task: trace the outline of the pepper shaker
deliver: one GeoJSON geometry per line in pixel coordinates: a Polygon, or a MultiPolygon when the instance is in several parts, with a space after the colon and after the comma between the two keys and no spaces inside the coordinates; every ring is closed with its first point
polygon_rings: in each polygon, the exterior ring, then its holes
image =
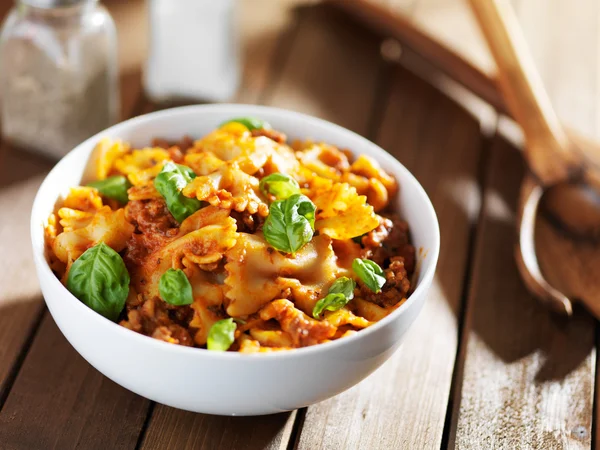
{"type": "Polygon", "coordinates": [[[20,147],[24,147],[57,158],[61,157],[82,141],[118,121],[119,109],[118,67],[116,30],[109,12],[95,0],[17,0],[15,6],[5,20],[0,36],[0,82],[2,109],[2,131],[4,139],[20,147]]]}

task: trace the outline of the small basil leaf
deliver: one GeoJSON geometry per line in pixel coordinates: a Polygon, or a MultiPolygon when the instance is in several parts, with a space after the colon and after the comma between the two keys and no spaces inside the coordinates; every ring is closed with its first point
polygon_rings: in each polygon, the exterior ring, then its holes
{"type": "Polygon", "coordinates": [[[171,162],[167,162],[154,180],[154,185],[158,191],[165,200],[167,207],[175,219],[180,223],[192,214],[201,208],[202,204],[198,199],[185,197],[182,193],[183,188],[196,177],[195,173],[189,167],[171,162]]]}
{"type": "Polygon", "coordinates": [[[274,173],[261,179],[259,186],[264,195],[270,194],[274,195],[278,199],[285,199],[295,194],[300,194],[300,188],[298,182],[288,175],[280,173],[274,173]]]}
{"type": "Polygon", "coordinates": [[[207,336],[207,349],[215,351],[227,351],[235,339],[234,334],[237,326],[233,318],[220,320],[213,324],[207,336]]]}
{"type": "Polygon", "coordinates": [[[328,291],[328,294],[334,294],[341,293],[350,300],[352,300],[354,296],[354,291],[356,284],[354,280],[347,277],[340,277],[334,281],[328,291]]]}
{"type": "Polygon", "coordinates": [[[129,200],[127,191],[131,186],[131,184],[125,176],[117,175],[102,180],[98,180],[87,184],[88,187],[92,187],[98,190],[100,194],[110,199],[116,200],[122,204],[126,204],[129,200]]]}
{"type": "Polygon", "coordinates": [[[129,291],[130,278],[121,256],[103,241],[87,250],[71,265],[67,280],[67,289],[82,302],[98,313],[111,320],[116,321],[124,307],[129,291]]]}
{"type": "Polygon", "coordinates": [[[243,125],[251,131],[258,129],[270,129],[271,125],[267,122],[257,118],[253,117],[241,117],[235,118],[224,122],[219,125],[219,128],[227,124],[232,123],[239,123],[243,125]]]}
{"type": "Polygon", "coordinates": [[[353,271],[370,290],[376,293],[379,293],[386,282],[386,279],[383,271],[378,264],[370,260],[356,258],[353,262],[352,267],[353,271]]]}
{"type": "Polygon", "coordinates": [[[193,304],[192,287],[185,273],[180,269],[174,269],[170,268],[162,275],[159,281],[159,293],[161,298],[167,303],[178,306],[193,304]]]}
{"type": "Polygon", "coordinates": [[[316,206],[305,196],[301,194],[295,194],[284,200],[279,200],[272,203],[270,207],[269,214],[263,226],[263,231],[265,238],[270,245],[276,249],[288,253],[294,253],[311,240],[314,232],[314,223],[316,206]]]}
{"type": "Polygon", "coordinates": [[[340,277],[332,284],[328,292],[328,295],[316,303],[313,309],[313,317],[319,318],[324,310],[332,311],[336,311],[345,306],[348,302],[354,298],[355,281],[346,277],[340,277]]]}
{"type": "Polygon", "coordinates": [[[312,201],[307,197],[303,195],[299,195],[300,200],[298,201],[297,208],[297,212],[300,216],[305,218],[309,223],[314,232],[315,216],[316,207],[312,201]]]}

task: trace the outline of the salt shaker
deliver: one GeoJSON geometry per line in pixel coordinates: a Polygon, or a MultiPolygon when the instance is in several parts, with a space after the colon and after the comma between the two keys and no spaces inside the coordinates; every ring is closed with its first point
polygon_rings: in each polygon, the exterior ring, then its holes
{"type": "Polygon", "coordinates": [[[144,75],[144,86],[147,96],[155,102],[182,101],[226,101],[232,98],[238,87],[240,75],[238,45],[238,28],[235,22],[236,0],[149,0],[150,49],[144,75]]]}
{"type": "Polygon", "coordinates": [[[119,109],[118,69],[116,31],[111,15],[95,0],[18,0],[4,22],[0,36],[0,82],[2,110],[2,128],[3,138],[17,145],[58,158],[62,156],[82,141],[118,121],[119,109]]]}

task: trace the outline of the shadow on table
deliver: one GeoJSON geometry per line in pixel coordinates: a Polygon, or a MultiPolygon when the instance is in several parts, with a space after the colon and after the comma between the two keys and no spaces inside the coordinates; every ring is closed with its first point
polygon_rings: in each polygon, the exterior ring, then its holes
{"type": "Polygon", "coordinates": [[[24,184],[29,179],[38,176],[45,175],[53,166],[57,161],[47,156],[35,153],[29,150],[13,146],[3,142],[0,147],[0,189],[5,189],[16,183],[24,184]]]}
{"type": "MultiPolygon", "coordinates": [[[[594,319],[580,307],[576,309],[571,319],[556,316],[539,301],[528,293],[518,274],[513,253],[517,239],[514,218],[519,188],[524,171],[519,151],[497,137],[490,151],[489,162],[490,168],[486,183],[484,209],[485,213],[473,262],[473,277],[467,305],[467,315],[465,331],[470,339],[474,338],[471,332],[481,339],[494,354],[508,364],[520,361],[526,379],[533,373],[535,382],[560,381],[579,368],[589,355],[594,346],[594,319]]],[[[471,353],[468,342],[465,354],[477,364],[478,358],[477,352],[484,352],[477,344],[471,353]]],[[[477,372],[485,368],[470,367],[477,372]]]]}

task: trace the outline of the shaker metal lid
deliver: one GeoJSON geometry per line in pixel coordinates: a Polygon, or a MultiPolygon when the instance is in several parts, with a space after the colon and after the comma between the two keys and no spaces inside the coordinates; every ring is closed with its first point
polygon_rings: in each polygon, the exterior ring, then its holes
{"type": "Polygon", "coordinates": [[[20,0],[21,3],[31,6],[41,8],[57,8],[73,6],[85,3],[93,3],[99,0],[20,0]]]}

